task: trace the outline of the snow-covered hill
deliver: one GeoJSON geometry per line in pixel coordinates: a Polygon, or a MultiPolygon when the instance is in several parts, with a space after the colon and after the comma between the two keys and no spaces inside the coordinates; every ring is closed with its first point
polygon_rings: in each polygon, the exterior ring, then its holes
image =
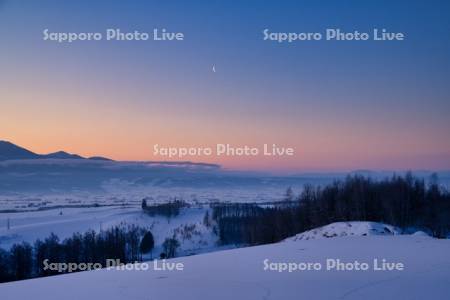
{"type": "Polygon", "coordinates": [[[262,299],[286,300],[293,299],[377,299],[447,299],[450,292],[450,241],[412,235],[403,235],[377,236],[373,235],[362,237],[357,236],[338,238],[306,240],[224,251],[170,260],[184,265],[184,271],[156,271],[151,263],[149,271],[133,271],[101,270],[1,284],[0,289],[1,300],[29,299],[38,300],[82,299],[86,300],[95,299],[121,300],[125,299],[142,300],[155,299],[162,300],[243,299],[247,300],[262,299]],[[324,267],[320,270],[281,272],[274,270],[264,270],[265,263],[280,267],[279,263],[321,263],[324,267]],[[371,268],[366,271],[350,271],[326,270],[325,266],[328,259],[339,260],[344,263],[360,262],[369,264],[371,268]],[[404,267],[404,271],[373,271],[374,259],[391,263],[401,263],[404,267]]]}
{"type": "Polygon", "coordinates": [[[354,236],[388,235],[396,235],[401,234],[401,230],[393,226],[381,223],[373,222],[360,222],[354,221],[352,222],[338,222],[334,223],[318,228],[314,229],[298,234],[295,236],[286,240],[290,241],[305,240],[327,238],[337,237],[354,236]]]}

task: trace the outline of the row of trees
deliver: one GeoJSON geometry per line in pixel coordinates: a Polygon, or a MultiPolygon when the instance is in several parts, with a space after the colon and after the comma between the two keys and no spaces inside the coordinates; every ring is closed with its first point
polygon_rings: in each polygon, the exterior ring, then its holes
{"type": "Polygon", "coordinates": [[[70,237],[61,242],[58,237],[54,234],[43,240],[37,240],[33,245],[26,243],[17,244],[13,245],[9,251],[0,249],[0,282],[10,281],[59,274],[61,273],[55,270],[45,269],[43,262],[47,259],[51,263],[98,263],[105,267],[107,259],[119,259],[121,263],[128,263],[142,260],[142,254],[151,252],[154,247],[154,239],[152,233],[143,228],[132,225],[120,225],[101,232],[89,231],[83,234],[75,233],[70,237]]]}
{"type": "Polygon", "coordinates": [[[219,234],[219,239],[222,244],[247,244],[252,245],[276,242],[300,232],[331,223],[341,221],[371,221],[388,223],[404,229],[413,228],[422,229],[431,233],[434,237],[445,238],[450,234],[450,194],[438,185],[437,178],[433,176],[427,185],[423,179],[415,178],[410,173],[402,177],[397,175],[385,180],[377,181],[361,176],[351,176],[342,181],[337,181],[323,187],[306,185],[300,195],[295,196],[289,188],[284,200],[265,207],[255,204],[232,203],[228,204],[212,204],[212,218],[216,224],[215,231],[219,234]]]}
{"type": "Polygon", "coordinates": [[[215,222],[214,230],[218,235],[220,244],[244,244],[253,245],[271,243],[276,242],[286,237],[293,235],[301,230],[298,224],[297,209],[291,206],[282,208],[273,206],[263,208],[257,204],[229,203],[227,204],[216,204],[212,205],[212,218],[215,222]],[[297,222],[295,226],[292,225],[297,222]]]}
{"type": "Polygon", "coordinates": [[[433,175],[427,184],[424,179],[416,178],[409,173],[404,176],[394,176],[389,179],[378,181],[360,176],[349,177],[344,182],[338,181],[322,188],[318,187],[306,186],[299,198],[299,218],[302,222],[301,226],[307,229],[338,221],[360,220],[382,222],[394,225],[404,229],[413,228],[419,228],[429,232],[436,238],[446,238],[450,233],[450,192],[439,186],[437,176],[433,175]]]}
{"type": "Polygon", "coordinates": [[[143,199],[141,205],[142,208],[145,213],[151,216],[159,215],[164,216],[168,218],[175,217],[179,215],[181,209],[190,205],[184,201],[175,199],[175,200],[164,203],[148,205],[147,200],[148,199],[143,199]]]}

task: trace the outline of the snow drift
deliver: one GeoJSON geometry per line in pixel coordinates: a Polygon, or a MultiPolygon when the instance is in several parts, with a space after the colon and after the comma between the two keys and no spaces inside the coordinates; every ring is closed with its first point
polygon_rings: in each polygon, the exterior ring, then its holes
{"type": "Polygon", "coordinates": [[[304,232],[296,235],[296,236],[286,239],[287,241],[308,240],[312,239],[331,238],[335,237],[356,236],[388,235],[396,235],[401,234],[401,230],[391,225],[381,223],[373,222],[353,221],[351,222],[338,222],[304,232]]]}

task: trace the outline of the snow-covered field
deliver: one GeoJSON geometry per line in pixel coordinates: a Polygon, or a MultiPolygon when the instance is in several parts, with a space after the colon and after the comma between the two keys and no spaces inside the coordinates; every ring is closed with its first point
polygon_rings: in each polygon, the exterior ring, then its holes
{"type": "Polygon", "coordinates": [[[168,262],[181,262],[184,266],[184,271],[155,271],[151,263],[149,271],[136,271],[100,270],[1,284],[0,289],[1,298],[6,300],[29,299],[37,300],[84,299],[98,299],[119,300],[126,299],[141,300],[156,299],[160,300],[243,299],[277,299],[281,300],[296,299],[397,299],[447,299],[450,294],[450,240],[440,240],[418,235],[371,235],[302,240],[291,240],[269,245],[223,251],[169,260],[168,262]],[[265,263],[319,263],[324,267],[320,270],[283,272],[264,270],[265,263]],[[346,263],[356,261],[369,264],[370,268],[366,271],[338,271],[334,269],[326,270],[326,259],[338,259],[346,263]],[[385,271],[373,270],[373,259],[378,259],[379,265],[383,259],[390,263],[400,263],[404,265],[404,270],[385,271]]]}
{"type": "Polygon", "coordinates": [[[306,176],[301,178],[289,176],[282,177],[244,172],[235,172],[223,170],[219,167],[200,164],[162,164],[139,162],[122,162],[63,159],[40,159],[38,160],[20,160],[0,161],[0,211],[17,211],[47,209],[57,206],[84,206],[96,204],[101,205],[139,205],[143,198],[148,198],[153,202],[163,202],[177,197],[189,202],[234,201],[249,202],[279,200],[289,186],[298,191],[305,182],[316,182],[320,183],[332,181],[332,177],[323,176],[315,177],[306,176]]]}
{"type": "Polygon", "coordinates": [[[399,229],[385,224],[366,222],[351,222],[335,223],[299,234],[277,244],[230,250],[217,246],[218,236],[202,223],[209,203],[219,201],[242,202],[265,202],[282,200],[287,187],[291,187],[297,195],[304,184],[324,184],[346,174],[305,175],[282,177],[274,177],[258,174],[243,174],[221,170],[213,166],[190,164],[173,166],[130,162],[87,161],[46,159],[38,161],[12,161],[0,162],[0,247],[6,249],[15,243],[30,242],[48,237],[52,232],[64,240],[75,232],[98,231],[120,224],[133,224],[150,229],[155,238],[154,254],[159,254],[163,240],[176,234],[181,244],[177,254],[182,257],[168,261],[184,263],[184,271],[155,271],[133,271],[102,270],[0,284],[0,299],[130,299],[297,299],[301,298],[314,299],[447,299],[450,292],[450,241],[432,239],[424,233],[401,235],[399,229]],[[325,266],[327,259],[339,259],[343,262],[365,262],[371,265],[375,259],[404,264],[404,271],[354,271],[320,270],[285,272],[264,270],[264,262],[287,263],[318,263],[325,266]],[[183,208],[179,216],[172,218],[145,215],[140,206],[143,198],[150,204],[182,199],[191,204],[191,208],[183,208]],[[187,225],[191,234],[182,234],[187,225]]]}
{"type": "Polygon", "coordinates": [[[53,232],[61,239],[67,238],[76,232],[83,233],[91,229],[97,231],[121,224],[132,224],[147,228],[152,231],[155,238],[155,253],[159,253],[161,245],[165,238],[172,236],[176,230],[186,225],[194,226],[195,235],[184,239],[182,235],[178,236],[181,244],[179,251],[180,256],[209,251],[217,248],[216,244],[217,238],[211,231],[203,225],[203,218],[208,208],[207,206],[193,206],[181,210],[180,215],[169,219],[161,216],[150,216],[144,213],[140,207],[132,207],[112,207],[66,208],[38,211],[0,214],[0,248],[7,249],[15,243],[26,242],[32,243],[38,238],[42,239],[47,237],[53,232]],[[6,228],[9,221],[10,229],[6,228]]]}
{"type": "MultiPolygon", "coordinates": [[[[221,187],[199,187],[195,188],[187,187],[166,187],[148,186],[130,187],[121,189],[112,183],[107,184],[112,186],[105,187],[106,191],[78,191],[46,193],[41,192],[5,194],[0,193],[0,215],[2,212],[21,211],[30,211],[50,209],[61,206],[72,207],[99,205],[130,205],[139,206],[143,198],[147,198],[150,203],[161,203],[176,199],[182,199],[190,203],[196,203],[200,202],[205,203],[221,201],[228,202],[262,202],[279,201],[283,196],[290,184],[273,186],[261,184],[261,186],[237,187],[219,188],[221,187]]],[[[301,187],[297,186],[295,191],[299,191],[301,187]]],[[[116,183],[119,185],[126,183],[116,183]]]]}
{"type": "Polygon", "coordinates": [[[201,223],[207,208],[207,203],[221,201],[246,202],[260,202],[280,200],[287,187],[297,185],[298,190],[302,180],[288,177],[272,177],[259,174],[239,173],[221,170],[218,166],[212,165],[185,163],[158,163],[99,161],[70,159],[51,159],[25,160],[0,161],[0,248],[9,248],[12,244],[24,241],[32,243],[38,238],[42,239],[47,237],[53,232],[63,239],[78,231],[82,233],[91,229],[98,230],[122,223],[133,224],[149,228],[155,236],[156,247],[155,252],[159,251],[158,247],[166,237],[170,237],[183,226],[195,226],[193,235],[189,238],[179,237],[181,244],[179,251],[181,255],[210,251],[217,248],[216,243],[217,237],[201,223]],[[163,217],[150,217],[141,211],[141,201],[145,198],[148,204],[162,203],[175,199],[182,199],[192,205],[190,209],[182,211],[181,215],[169,220],[163,217]]]}
{"type": "Polygon", "coordinates": [[[215,165],[184,163],[157,163],[100,161],[68,159],[17,160],[0,161],[0,248],[9,248],[12,244],[24,241],[32,243],[38,238],[43,239],[47,237],[53,232],[63,239],[78,231],[82,233],[91,229],[98,230],[122,223],[137,225],[150,228],[156,239],[156,254],[160,244],[166,237],[171,237],[175,231],[185,225],[195,225],[195,233],[189,240],[180,236],[181,247],[179,251],[181,255],[204,252],[219,249],[216,245],[217,236],[211,233],[211,229],[203,226],[202,221],[208,203],[220,201],[243,202],[258,202],[279,201],[289,186],[298,192],[304,182],[329,182],[332,177],[274,177],[262,174],[226,171],[215,165]],[[141,211],[141,201],[145,198],[148,204],[162,203],[175,199],[181,199],[192,204],[192,208],[184,211],[178,216],[169,221],[162,217],[150,217],[141,211]]]}

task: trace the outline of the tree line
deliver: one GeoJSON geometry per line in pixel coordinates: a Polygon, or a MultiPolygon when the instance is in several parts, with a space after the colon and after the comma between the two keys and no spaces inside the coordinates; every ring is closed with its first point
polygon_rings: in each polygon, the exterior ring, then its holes
{"type": "Polygon", "coordinates": [[[253,245],[277,242],[288,237],[304,231],[338,221],[367,221],[382,222],[394,225],[406,230],[412,228],[425,230],[435,237],[440,238],[446,238],[450,233],[450,193],[439,185],[436,176],[432,176],[428,184],[422,179],[414,177],[410,172],[404,176],[395,176],[382,180],[374,180],[368,177],[356,175],[348,177],[344,180],[337,180],[330,184],[323,186],[305,185],[300,195],[296,196],[288,188],[285,199],[268,206],[262,206],[256,203],[217,203],[212,205],[212,218],[216,224],[214,230],[218,233],[220,244],[242,244],[253,245]]]}
{"type": "Polygon", "coordinates": [[[118,259],[125,264],[142,260],[142,254],[151,252],[154,247],[154,239],[152,233],[144,228],[133,225],[119,225],[100,232],[92,231],[88,231],[83,234],[75,233],[70,237],[62,241],[53,233],[44,240],[37,239],[33,245],[26,242],[18,244],[14,244],[9,251],[0,248],[0,282],[4,282],[60,274],[61,272],[54,270],[46,269],[43,263],[46,259],[52,263],[73,263],[80,264],[93,263],[98,263],[105,267],[107,259],[118,259]]]}

